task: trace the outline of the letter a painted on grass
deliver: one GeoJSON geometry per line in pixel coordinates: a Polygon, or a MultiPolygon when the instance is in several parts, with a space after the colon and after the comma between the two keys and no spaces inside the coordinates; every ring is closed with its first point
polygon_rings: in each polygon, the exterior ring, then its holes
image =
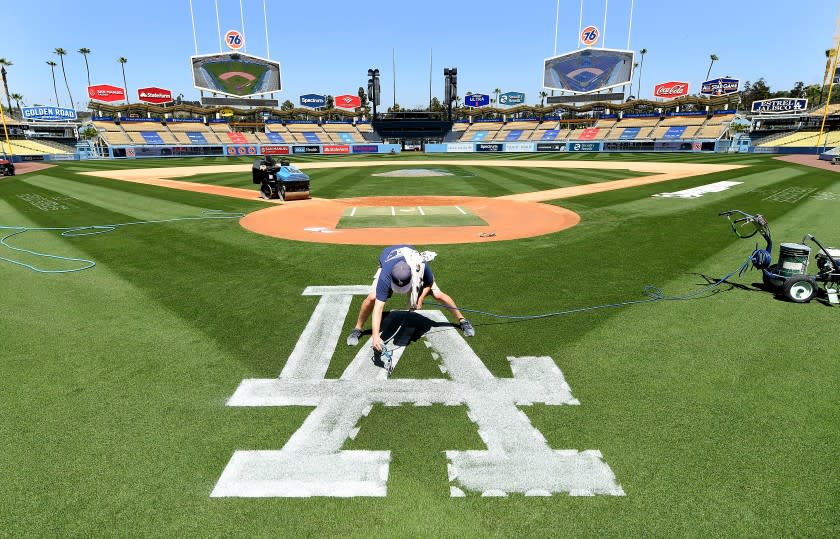
{"type": "MultiPolygon", "coordinates": [[[[451,497],[468,495],[503,496],[512,493],[540,496],[562,493],[574,495],[625,495],[599,450],[553,450],[518,406],[540,403],[551,405],[579,405],[559,368],[550,357],[508,357],[514,378],[495,378],[457,330],[428,332],[421,338],[449,379],[388,379],[385,370],[372,364],[370,342],[365,343],[342,375],[336,379],[324,378],[336,347],[353,295],[367,295],[369,286],[308,287],[302,294],[320,296],[319,303],[277,379],[244,379],[226,405],[230,406],[306,406],[315,408],[280,450],[239,450],[234,453],[213,490],[212,497],[386,497],[391,451],[342,450],[345,441],[356,437],[359,422],[376,404],[393,405],[409,403],[419,406],[434,404],[467,406],[469,419],[475,424],[487,449],[446,452],[451,497]]],[[[447,321],[441,311],[419,311],[412,313],[392,312],[383,324],[398,329],[394,343],[409,342],[416,328],[430,322],[439,327],[447,321]]],[[[393,353],[392,364],[397,365],[405,347],[398,347],[393,353]]]]}

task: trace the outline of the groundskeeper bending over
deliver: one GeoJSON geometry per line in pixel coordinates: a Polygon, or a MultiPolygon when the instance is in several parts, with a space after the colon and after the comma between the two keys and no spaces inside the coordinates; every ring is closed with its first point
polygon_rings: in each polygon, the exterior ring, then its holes
{"type": "Polygon", "coordinates": [[[356,346],[362,334],[362,329],[372,312],[372,332],[373,348],[382,352],[383,342],[380,333],[381,322],[385,303],[394,293],[408,294],[409,310],[421,309],[425,298],[430,293],[439,302],[449,307],[449,310],[458,322],[465,336],[470,337],[475,336],[475,330],[472,325],[457,308],[452,298],[441,290],[436,283],[429,264],[437,254],[430,251],[418,252],[410,245],[397,245],[386,247],[381,253],[379,259],[379,267],[375,273],[371,289],[367,297],[363,300],[355,327],[347,337],[347,345],[356,346]]]}

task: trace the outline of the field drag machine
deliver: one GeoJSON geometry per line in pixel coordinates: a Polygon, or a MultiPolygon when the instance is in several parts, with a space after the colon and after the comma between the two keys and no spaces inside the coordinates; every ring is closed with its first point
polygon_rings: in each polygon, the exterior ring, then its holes
{"type": "Polygon", "coordinates": [[[281,159],[279,164],[269,155],[261,159],[257,159],[252,166],[252,183],[260,185],[260,196],[265,199],[279,199],[284,201],[308,199],[310,195],[310,178],[286,159],[281,159]]]}
{"type": "Polygon", "coordinates": [[[762,271],[764,287],[775,291],[788,300],[797,303],[808,303],[821,292],[819,284],[823,286],[823,292],[831,304],[838,304],[838,289],[840,289],[840,248],[826,247],[811,234],[806,234],[800,243],[780,243],[777,263],[772,262],[773,244],[768,222],[765,217],[759,214],[754,215],[738,210],[730,210],[718,214],[727,217],[734,233],[740,238],[749,238],[759,233],[767,243],[763,249],[757,245],[749,259],[753,267],[762,271]],[[818,247],[815,259],[818,272],[814,275],[807,273],[812,251],[809,241],[818,247]]]}

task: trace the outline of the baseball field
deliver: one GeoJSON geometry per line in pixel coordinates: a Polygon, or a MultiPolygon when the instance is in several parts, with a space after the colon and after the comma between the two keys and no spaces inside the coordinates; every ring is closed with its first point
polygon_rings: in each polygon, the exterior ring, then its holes
{"type": "Polygon", "coordinates": [[[0,326],[2,333],[0,396],[0,536],[530,537],[535,536],[837,536],[840,532],[838,320],[840,308],[821,297],[807,304],[792,304],[763,289],[758,271],[735,274],[756,246],[755,238],[739,240],[718,212],[734,209],[766,215],[777,245],[812,234],[828,246],[840,247],[840,174],[760,155],[591,154],[293,158],[311,178],[312,199],[279,204],[259,200],[250,176],[250,161],[224,158],[70,162],[0,180],[0,326]],[[393,375],[373,365],[369,325],[358,348],[345,345],[383,246],[400,237],[438,254],[432,265],[439,286],[456,300],[477,331],[467,339],[437,304],[409,314],[397,297],[387,303],[393,375]],[[657,196],[724,182],[732,185],[691,198],[657,196]],[[380,174],[423,167],[435,174],[407,177],[380,174]]]}

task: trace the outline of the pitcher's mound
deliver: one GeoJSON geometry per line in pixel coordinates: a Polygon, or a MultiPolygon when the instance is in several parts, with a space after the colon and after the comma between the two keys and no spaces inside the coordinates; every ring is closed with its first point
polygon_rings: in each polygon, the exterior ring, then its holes
{"type": "Polygon", "coordinates": [[[561,207],[537,202],[502,200],[493,198],[467,197],[426,196],[422,197],[370,197],[328,200],[315,198],[263,209],[246,215],[240,222],[245,228],[257,233],[286,239],[320,243],[372,245],[389,245],[402,243],[428,245],[498,241],[527,238],[557,232],[573,226],[581,219],[576,213],[561,207]],[[436,206],[448,206],[466,208],[485,222],[487,226],[466,226],[379,228],[337,228],[338,222],[349,208],[376,206],[387,207],[436,206]]]}

